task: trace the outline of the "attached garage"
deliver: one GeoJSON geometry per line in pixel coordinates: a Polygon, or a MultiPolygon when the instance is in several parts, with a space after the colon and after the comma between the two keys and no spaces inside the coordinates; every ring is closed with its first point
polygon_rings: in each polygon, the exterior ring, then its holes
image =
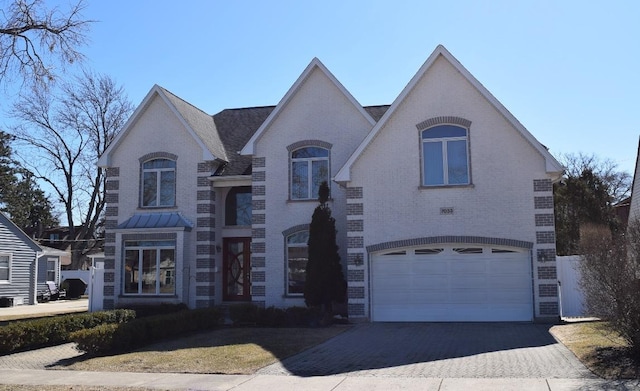
{"type": "Polygon", "coordinates": [[[482,245],[453,244],[431,246],[423,248],[408,248],[389,250],[373,254],[371,258],[371,314],[374,321],[533,321],[533,298],[530,253],[528,249],[482,245]]]}

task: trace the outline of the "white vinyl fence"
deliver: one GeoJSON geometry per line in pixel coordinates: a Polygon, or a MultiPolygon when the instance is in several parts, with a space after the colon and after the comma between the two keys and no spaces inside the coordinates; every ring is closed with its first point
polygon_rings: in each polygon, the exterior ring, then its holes
{"type": "Polygon", "coordinates": [[[561,256],[557,258],[557,274],[559,285],[560,313],[561,317],[584,317],[588,316],[584,307],[584,295],[579,285],[580,277],[580,272],[579,265],[581,261],[581,256],[561,256]]]}

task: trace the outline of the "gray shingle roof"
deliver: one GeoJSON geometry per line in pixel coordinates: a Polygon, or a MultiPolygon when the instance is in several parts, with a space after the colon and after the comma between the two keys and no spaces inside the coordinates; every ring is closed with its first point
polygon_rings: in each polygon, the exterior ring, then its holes
{"type": "MultiPolygon", "coordinates": [[[[176,108],[180,114],[215,157],[225,162],[227,164],[214,175],[224,176],[251,175],[252,156],[243,156],[238,153],[245,145],[272,112],[276,106],[253,107],[247,108],[226,109],[212,116],[206,113],[165,89],[161,87],[167,97],[176,108]]],[[[379,120],[389,107],[389,105],[363,107],[375,121],[379,120]]]]}
{"type": "Polygon", "coordinates": [[[248,141],[273,110],[276,106],[267,106],[265,107],[260,107],[236,109],[226,109],[214,115],[213,118],[229,158],[226,162],[230,163],[221,171],[216,175],[230,176],[235,175],[247,175],[251,174],[252,156],[243,156],[238,153],[248,141]]]}

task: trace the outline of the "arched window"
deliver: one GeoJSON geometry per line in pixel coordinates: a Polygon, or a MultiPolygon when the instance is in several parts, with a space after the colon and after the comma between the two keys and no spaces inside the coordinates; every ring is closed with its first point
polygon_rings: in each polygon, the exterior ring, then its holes
{"type": "Polygon", "coordinates": [[[422,170],[422,185],[429,186],[465,185],[470,183],[468,149],[468,133],[466,128],[454,125],[438,125],[421,131],[423,165],[422,170]]]}
{"type": "Polygon", "coordinates": [[[305,147],[291,151],[290,158],[291,165],[290,169],[291,173],[291,191],[290,195],[291,199],[296,200],[317,199],[319,186],[324,181],[329,182],[329,150],[321,147],[305,147]]]}
{"type": "Polygon", "coordinates": [[[171,207],[175,206],[176,172],[176,161],[167,159],[155,159],[146,161],[142,165],[141,201],[142,207],[171,207]]]}
{"type": "Polygon", "coordinates": [[[304,293],[304,288],[306,276],[306,270],[308,259],[308,244],[309,234],[308,230],[304,230],[296,232],[285,237],[286,242],[287,268],[287,287],[287,295],[300,295],[304,293]]]}
{"type": "Polygon", "coordinates": [[[225,205],[225,225],[230,226],[250,226],[252,221],[252,195],[250,186],[232,188],[227,195],[225,205]]]}

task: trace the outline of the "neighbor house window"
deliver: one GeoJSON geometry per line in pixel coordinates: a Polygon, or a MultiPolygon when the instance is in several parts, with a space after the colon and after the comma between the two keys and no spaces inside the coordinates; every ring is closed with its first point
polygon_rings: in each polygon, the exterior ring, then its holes
{"type": "Polygon", "coordinates": [[[175,294],[175,276],[176,270],[175,251],[175,241],[125,241],[125,247],[124,284],[123,290],[124,294],[137,295],[164,295],[175,294]]]}
{"type": "Polygon", "coordinates": [[[142,193],[141,195],[143,207],[170,207],[175,206],[176,174],[176,161],[167,159],[155,159],[144,162],[142,168],[142,193]]]}
{"type": "Polygon", "coordinates": [[[426,129],[421,132],[423,162],[423,177],[422,182],[423,186],[462,185],[470,184],[469,173],[468,142],[468,136],[467,129],[459,126],[451,125],[440,125],[426,129]]]}
{"type": "Polygon", "coordinates": [[[0,254],[0,283],[6,283],[10,282],[11,255],[5,254],[0,254]]]}
{"type": "Polygon", "coordinates": [[[57,268],[57,263],[55,259],[50,259],[48,260],[47,261],[47,277],[46,281],[58,281],[56,280],[57,268]]]}
{"type": "Polygon", "coordinates": [[[308,260],[308,241],[309,235],[308,231],[300,231],[286,237],[287,265],[287,294],[292,295],[302,295],[304,292],[304,288],[306,276],[306,268],[308,260]]]}
{"type": "Polygon", "coordinates": [[[233,188],[232,188],[227,195],[225,205],[225,225],[230,226],[247,226],[251,225],[252,213],[252,194],[250,186],[233,188]]]}
{"type": "Polygon", "coordinates": [[[320,185],[323,181],[329,182],[329,150],[321,147],[305,147],[292,151],[290,156],[291,166],[291,199],[296,200],[317,199],[320,185]]]}

